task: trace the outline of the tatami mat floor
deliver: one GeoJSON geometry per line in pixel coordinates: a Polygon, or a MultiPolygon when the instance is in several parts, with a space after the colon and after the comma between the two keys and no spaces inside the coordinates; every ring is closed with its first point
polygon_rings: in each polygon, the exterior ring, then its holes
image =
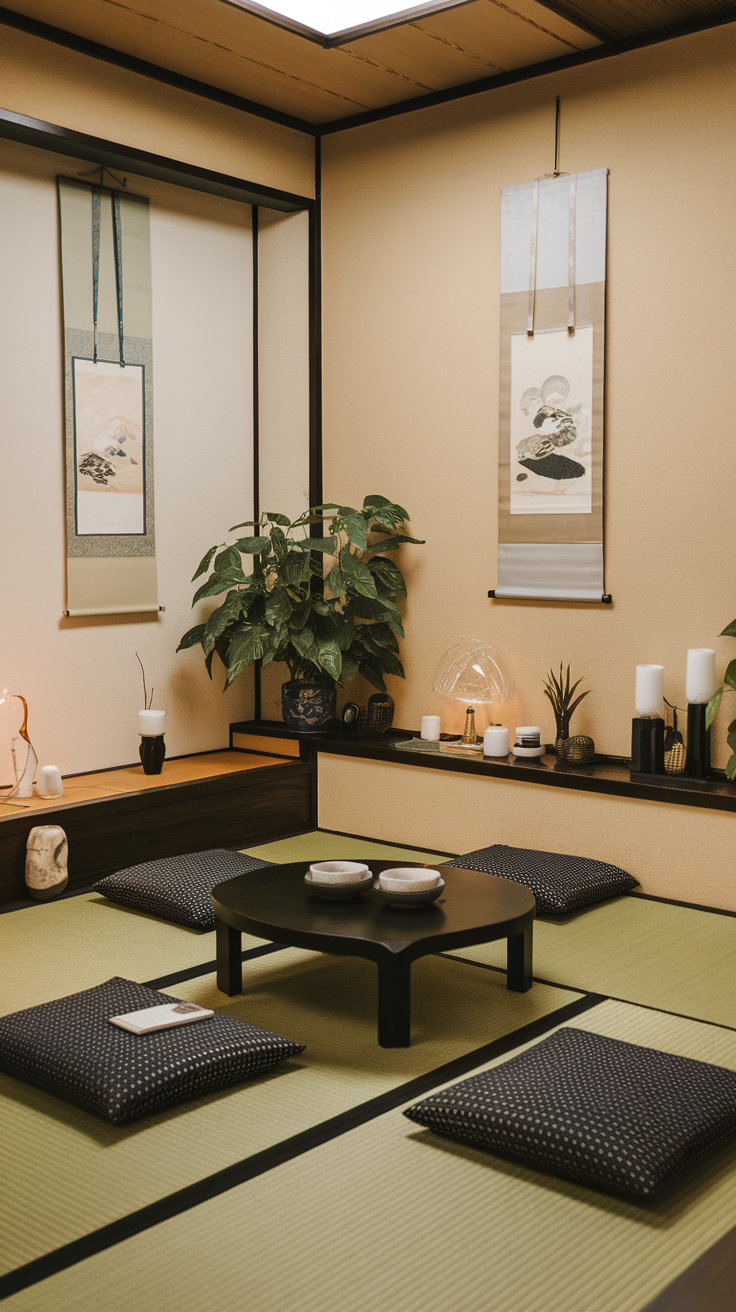
{"type": "MultiPolygon", "coordinates": [[[[407,1121],[398,1108],[273,1170],[16,1295],[8,1303],[13,1312],[96,1312],[133,1312],[151,1308],[195,1312],[215,1306],[222,1311],[282,1312],[442,1312],[636,1312],[732,1224],[736,1200],[736,1143],[715,1151],[652,1204],[642,1206],[605,1197],[587,1189],[442,1141],[407,1121]]],[[[736,1034],[621,1003],[606,1002],[571,1023],[612,1036],[736,1068],[736,1034]]]]}
{"type": "MultiPolygon", "coordinates": [[[[736,1068],[736,1014],[736,919],[631,897],[615,899],[572,916],[536,922],[535,977],[545,979],[524,996],[507,992],[503,967],[503,945],[469,949],[456,960],[426,957],[413,968],[412,1047],[385,1051],[376,1045],[376,979],[371,963],[287,949],[245,961],[243,995],[229,1000],[217,991],[209,966],[215,955],[214,936],[171,925],[86,895],[0,917],[4,1012],[91,986],[117,973],[142,981],[197,968],[203,972],[167,990],[306,1042],[306,1053],[267,1076],[119,1130],[9,1077],[0,1077],[6,1183],[0,1194],[0,1269],[10,1271],[69,1245],[216,1172],[388,1092],[398,1102],[404,1083],[500,1037],[536,1023],[547,1027],[584,992],[641,1003],[588,1000],[593,1009],[567,1023],[736,1068]]],[[[449,1307],[516,1312],[636,1312],[732,1225],[736,1190],[736,1147],[716,1152],[654,1206],[636,1207],[448,1145],[407,1122],[397,1110],[382,1112],[260,1175],[126,1239],[111,1231],[110,1246],[71,1265],[10,1296],[9,1306],[25,1310],[109,1308],[114,1312],[165,1312],[193,1308],[346,1312],[431,1312],[449,1307]]],[[[440,863],[444,856],[319,832],[249,850],[276,862],[373,856],[440,863]]]]}

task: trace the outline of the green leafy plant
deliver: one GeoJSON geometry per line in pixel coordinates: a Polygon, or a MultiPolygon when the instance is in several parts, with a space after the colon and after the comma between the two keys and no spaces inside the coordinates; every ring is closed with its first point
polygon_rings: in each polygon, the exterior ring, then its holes
{"type": "MultiPolygon", "coordinates": [[[[721,704],[724,691],[726,686],[736,690],[736,659],[732,659],[728,665],[724,675],[724,682],[716,691],[706,707],[706,730],[711,728],[721,704]]],[[[727,738],[727,743],[732,753],[725,767],[726,777],[732,782],[736,777],[736,718],[728,725],[727,738]]],[[[719,636],[736,637],[736,619],[725,628],[719,636]]]]}
{"type": "Polygon", "coordinates": [[[182,637],[177,651],[201,644],[210,678],[215,653],[227,670],[225,687],[258,660],[265,666],[273,660],[287,663],[292,679],[345,684],[360,674],[383,693],[386,673],[404,678],[397,638],[405,636],[396,598],[407,595],[403,575],[388,555],[407,543],[422,544],[402,531],[408,512],[384,496],[366,496],[361,510],[332,503],[312,507],[293,522],[286,515],[267,512],[230,530],[253,528],[254,534],[210,548],[194,574],[192,582],[212,571],[196,592],[192,603],[224,593],[228,595],[204,624],[198,624],[182,637]],[[310,527],[330,519],[328,537],[308,537],[310,527]],[[252,572],[246,574],[243,558],[252,559],[252,572]]]}
{"type": "Polygon", "coordinates": [[[552,705],[556,722],[558,755],[564,759],[564,743],[569,736],[569,728],[572,715],[580,703],[591,690],[586,690],[573,700],[577,687],[583,681],[582,677],[570,686],[570,663],[564,676],[561,661],[558,679],[551,670],[544,682],[544,691],[552,705]]]}

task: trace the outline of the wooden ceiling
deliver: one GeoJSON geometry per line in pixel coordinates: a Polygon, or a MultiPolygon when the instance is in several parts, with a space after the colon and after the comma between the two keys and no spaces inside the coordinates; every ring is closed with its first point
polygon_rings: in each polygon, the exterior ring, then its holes
{"type": "Polygon", "coordinates": [[[477,0],[417,18],[327,48],[243,8],[240,0],[103,0],[13,0],[12,9],[19,14],[223,90],[314,125],[343,119],[605,45],[615,46],[683,24],[706,26],[736,11],[721,0],[558,0],[546,4],[533,0],[477,0]]]}

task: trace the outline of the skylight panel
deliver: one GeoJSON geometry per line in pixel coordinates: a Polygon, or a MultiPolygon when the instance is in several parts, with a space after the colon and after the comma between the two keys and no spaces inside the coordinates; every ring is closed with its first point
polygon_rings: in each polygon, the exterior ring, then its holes
{"type": "Polygon", "coordinates": [[[413,11],[422,11],[436,6],[403,4],[398,0],[279,0],[266,4],[259,0],[258,6],[261,10],[289,19],[325,36],[370,24],[378,20],[413,11]]]}

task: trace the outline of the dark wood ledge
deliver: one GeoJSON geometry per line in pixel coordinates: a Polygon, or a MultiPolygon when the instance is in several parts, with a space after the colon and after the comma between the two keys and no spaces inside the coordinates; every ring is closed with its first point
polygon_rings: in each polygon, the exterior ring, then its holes
{"type": "Polygon", "coordinates": [[[627,761],[621,758],[598,756],[590,766],[576,766],[560,762],[552,752],[538,759],[508,757],[501,759],[458,756],[436,750],[418,750],[408,744],[418,742],[418,734],[408,731],[396,731],[380,737],[362,738],[339,729],[311,734],[296,734],[277,721],[249,721],[231,725],[231,742],[237,750],[249,750],[243,745],[249,736],[260,737],[261,743],[268,738],[299,741],[301,752],[333,754],[487,777],[665,803],[736,812],[736,786],[727,781],[723,772],[714,772],[713,777],[705,781],[682,777],[633,775],[627,761]]]}

